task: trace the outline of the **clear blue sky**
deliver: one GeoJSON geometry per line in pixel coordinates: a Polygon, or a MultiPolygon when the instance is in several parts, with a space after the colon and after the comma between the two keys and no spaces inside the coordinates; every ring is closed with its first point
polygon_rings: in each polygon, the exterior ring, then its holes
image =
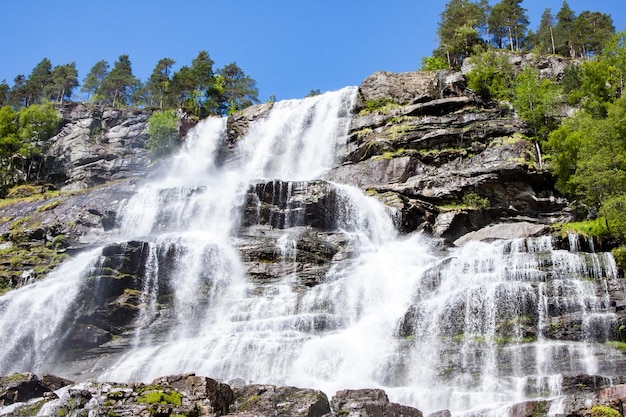
{"type": "MultiPolygon", "coordinates": [[[[262,102],[274,93],[278,99],[303,97],[312,89],[327,91],[358,84],[366,77],[377,70],[400,72],[417,70],[423,56],[429,55],[437,45],[436,29],[446,0],[229,0],[0,0],[3,40],[0,44],[0,80],[5,79],[11,86],[17,74],[29,75],[35,65],[46,56],[55,66],[76,61],[81,82],[95,62],[104,58],[111,66],[121,54],[129,54],[135,75],[145,82],[159,59],[169,57],[177,62],[175,69],[190,63],[200,50],[207,50],[218,69],[233,61],[257,81],[262,102]]],[[[577,14],[586,9],[611,14],[617,30],[626,30],[626,8],[623,0],[567,0],[570,6],[577,14]]],[[[532,28],[537,28],[542,11],[549,6],[556,15],[562,4],[562,0],[525,0],[522,4],[528,11],[532,28]]]]}

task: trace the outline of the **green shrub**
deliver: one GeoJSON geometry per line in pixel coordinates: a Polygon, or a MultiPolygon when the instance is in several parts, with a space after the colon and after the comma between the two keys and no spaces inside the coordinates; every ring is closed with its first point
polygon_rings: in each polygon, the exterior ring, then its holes
{"type": "Polygon", "coordinates": [[[594,405],[591,410],[591,412],[590,416],[593,417],[621,417],[621,414],[616,410],[612,408],[605,406],[598,405],[594,405]]]}
{"type": "Polygon", "coordinates": [[[149,150],[157,157],[162,157],[171,153],[179,145],[177,124],[178,118],[174,110],[167,110],[154,112],[148,121],[148,130],[149,138],[146,145],[149,150]]]}

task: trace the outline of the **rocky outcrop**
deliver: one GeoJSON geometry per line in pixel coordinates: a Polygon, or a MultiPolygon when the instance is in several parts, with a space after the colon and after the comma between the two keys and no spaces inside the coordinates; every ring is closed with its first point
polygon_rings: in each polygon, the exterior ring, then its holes
{"type": "Polygon", "coordinates": [[[422,412],[415,408],[401,405],[396,403],[390,402],[384,390],[378,389],[360,389],[358,390],[344,390],[337,392],[331,401],[333,411],[332,416],[365,417],[423,417],[422,412]]]}
{"type": "MultiPolygon", "coordinates": [[[[60,132],[49,141],[51,145],[45,154],[46,180],[66,190],[84,189],[116,180],[143,176],[147,174],[152,158],[145,145],[148,139],[147,122],[152,112],[151,110],[145,110],[114,108],[104,108],[82,104],[72,104],[62,108],[63,127],[60,132]]],[[[178,128],[181,139],[195,123],[185,113],[179,113],[179,123],[178,128]]]]}
{"type": "MultiPolygon", "coordinates": [[[[384,390],[347,390],[338,392],[332,399],[333,411],[326,395],[322,391],[285,386],[265,385],[250,385],[230,386],[210,378],[187,374],[176,375],[158,378],[149,384],[90,383],[67,387],[58,396],[50,391],[49,385],[42,385],[36,377],[30,374],[0,378],[0,394],[5,391],[7,398],[12,394],[11,401],[0,405],[15,404],[9,415],[22,415],[28,410],[45,415],[90,415],[96,412],[100,415],[139,416],[183,415],[187,416],[292,417],[351,416],[368,417],[422,417],[422,413],[417,409],[390,402],[384,390]],[[18,387],[25,387],[25,382],[5,383],[9,379],[21,380],[26,379],[34,384],[32,389],[22,388],[18,396],[18,387]],[[32,402],[41,396],[45,393],[51,394],[39,401],[32,402]]],[[[62,380],[63,386],[70,382],[62,380]]]]}
{"type": "Polygon", "coordinates": [[[405,231],[421,229],[452,242],[461,237],[491,224],[520,221],[544,225],[568,219],[567,202],[554,190],[552,177],[541,164],[537,147],[523,137],[526,125],[508,109],[484,103],[466,88],[463,74],[444,71],[400,74],[377,73],[367,78],[359,88],[359,113],[352,119],[346,162],[328,174],[329,180],[352,184],[377,195],[392,193],[398,197],[386,201],[403,200],[403,223],[405,231]]]}

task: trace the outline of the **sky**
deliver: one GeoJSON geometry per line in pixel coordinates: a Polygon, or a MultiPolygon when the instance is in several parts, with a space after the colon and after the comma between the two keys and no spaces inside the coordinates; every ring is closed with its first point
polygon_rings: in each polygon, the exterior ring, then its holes
{"type": "MultiPolygon", "coordinates": [[[[261,103],[273,95],[279,100],[303,97],[312,90],[330,91],[361,83],[366,77],[379,70],[397,72],[416,71],[424,56],[429,56],[437,45],[437,25],[447,0],[130,0],[0,0],[3,39],[0,45],[0,80],[6,80],[11,87],[17,74],[28,75],[43,58],[49,58],[54,66],[76,62],[81,83],[95,62],[105,59],[111,67],[121,54],[129,54],[134,75],[145,82],[161,57],[176,60],[175,70],[190,64],[200,50],[206,50],[215,62],[215,70],[233,62],[257,82],[261,103]]],[[[584,10],[605,12],[612,16],[617,30],[626,30],[626,8],[623,0],[568,0],[568,4],[577,14],[584,10]]],[[[524,0],[522,6],[527,9],[531,28],[537,29],[543,9],[550,8],[555,15],[562,5],[562,0],[524,0]]]]}

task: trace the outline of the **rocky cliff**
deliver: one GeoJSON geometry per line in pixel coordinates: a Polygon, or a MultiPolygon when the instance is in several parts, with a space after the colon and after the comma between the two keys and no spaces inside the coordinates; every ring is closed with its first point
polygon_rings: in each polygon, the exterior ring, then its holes
{"type": "MultiPolygon", "coordinates": [[[[356,247],[340,223],[349,209],[340,184],[353,184],[382,202],[394,213],[396,226],[403,233],[422,232],[433,237],[433,252],[474,240],[512,239],[550,234],[550,225],[569,219],[568,202],[554,190],[554,180],[541,162],[541,150],[523,137],[525,125],[508,107],[483,102],[466,88],[463,73],[439,71],[397,74],[380,72],[368,77],[360,87],[340,165],[316,181],[259,180],[249,185],[238,210],[241,219],[236,228],[236,247],[246,274],[258,294],[263,294],[269,284],[291,275],[298,277],[289,283],[293,290],[301,293],[324,282],[326,272],[355,257],[356,247]],[[286,230],[295,246],[280,246],[286,230]]],[[[184,247],[175,242],[160,243],[156,250],[149,240],[118,241],[119,212],[145,178],[153,173],[145,147],[148,112],[76,106],[66,109],[64,126],[47,155],[48,180],[66,192],[52,193],[43,191],[0,208],[0,232],[3,238],[4,289],[13,289],[40,278],[66,258],[89,248],[99,247],[97,260],[80,283],[80,297],[72,306],[56,360],[70,376],[84,381],[93,375],[84,370],[106,367],[130,346],[146,302],[147,265],[154,261],[171,269],[158,271],[155,326],[163,333],[172,327],[174,272],[184,247]],[[33,252],[37,258],[25,260],[33,252]]],[[[71,411],[75,415],[97,409],[121,415],[327,415],[331,415],[419,416],[418,410],[390,403],[381,390],[339,392],[331,402],[321,392],[285,387],[233,384],[229,386],[207,378],[184,374],[160,379],[151,384],[87,384],[67,390],[49,408],[50,415],[71,411]]],[[[556,341],[580,340],[583,323],[580,305],[564,303],[565,290],[555,289],[545,301],[553,317],[549,328],[537,329],[539,311],[531,307],[514,310],[519,317],[497,316],[497,338],[535,340],[539,332],[556,341]]],[[[626,395],[613,373],[608,378],[582,375],[569,383],[568,415],[587,415],[593,402],[616,407],[626,395]]],[[[255,121],[268,117],[272,104],[254,106],[229,117],[221,155],[221,163],[238,159],[235,145],[255,121]]],[[[610,276],[597,284],[608,291],[602,307],[619,318],[607,331],[609,340],[626,340],[624,291],[618,276],[610,276]]],[[[415,325],[421,314],[416,300],[395,333],[407,343],[420,335],[415,325]]],[[[331,332],[343,325],[329,313],[302,324],[312,331],[331,332]]],[[[509,415],[541,415],[552,406],[546,400],[518,405],[509,415]]],[[[159,201],[166,202],[205,191],[202,186],[160,191],[159,201]]],[[[427,273],[433,292],[441,283],[440,268],[427,273]]],[[[539,268],[546,277],[558,272],[552,262],[546,261],[539,268]]],[[[9,383],[5,397],[24,401],[9,383]]],[[[167,233],[169,211],[155,225],[167,233]]],[[[458,337],[463,332],[450,327],[448,337],[458,337]]],[[[615,372],[626,368],[621,358],[615,372]]],[[[556,246],[569,244],[556,237],[556,246]]],[[[52,391],[42,388],[37,395],[52,391]]],[[[460,370],[450,366],[449,374],[460,370]]]]}

